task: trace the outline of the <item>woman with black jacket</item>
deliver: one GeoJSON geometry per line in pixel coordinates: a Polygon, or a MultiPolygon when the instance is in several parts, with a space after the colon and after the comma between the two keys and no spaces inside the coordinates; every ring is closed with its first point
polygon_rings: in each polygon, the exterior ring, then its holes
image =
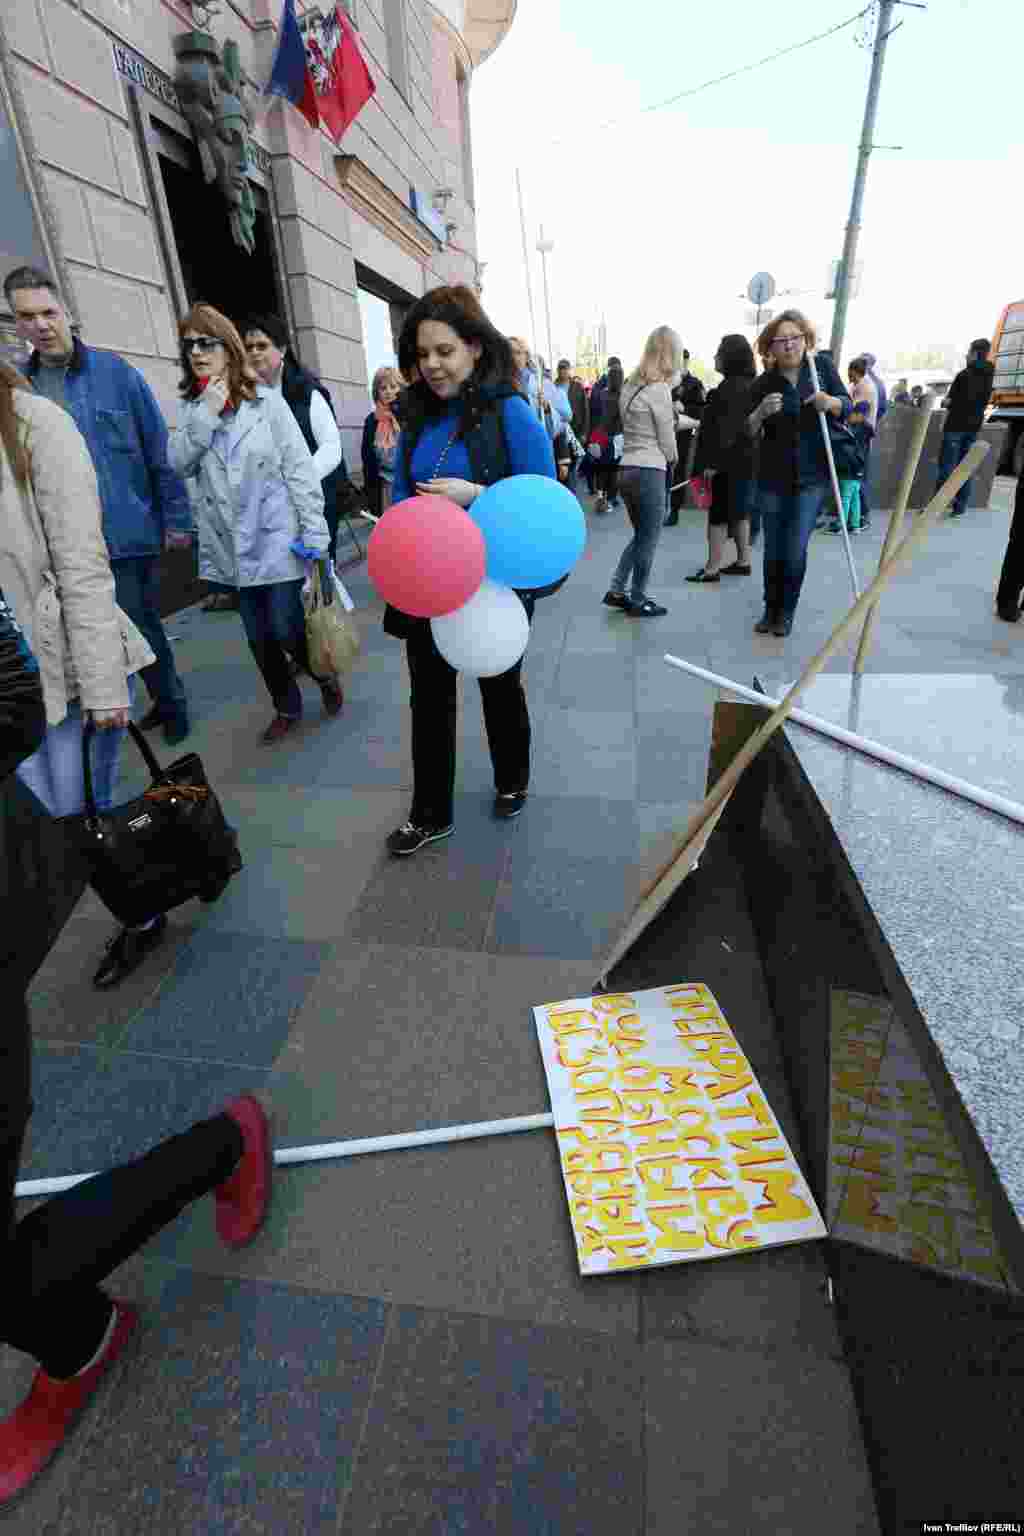
{"type": "MultiPolygon", "coordinates": [[[[260,1105],[248,1096],[232,1100],[218,1115],[161,1144],[135,1161],[87,1179],[35,1208],[19,1222],[15,1220],[15,1192],[23,1142],[31,1110],[31,1036],[25,991],[66,916],[67,858],[58,827],[14,772],[40,745],[48,730],[39,668],[0,594],[0,1276],[0,1340],[39,1362],[28,1395],[0,1425],[0,1510],[22,1494],[59,1450],[78,1417],[139,1326],[134,1304],[108,1295],[100,1283],[201,1194],[215,1192],[218,1234],[232,1248],[249,1242],[262,1225],[269,1195],[272,1159],[267,1120],[260,1105]]],[[[8,454],[4,419],[0,417],[0,475],[18,474],[18,451],[8,454]]]]}
{"type": "Polygon", "coordinates": [[[764,532],[764,614],[755,626],[756,633],[786,637],[791,631],[805,574],[809,539],[829,486],[829,473],[819,415],[845,421],[853,404],[831,358],[823,353],[816,358],[820,388],[815,392],[807,354],[816,344],[815,330],[801,311],[790,309],[782,311],[764,329],[756,342],[766,370],[753,384],[747,429],[752,439],[760,439],[758,494],[764,532]]]}
{"type": "Polygon", "coordinates": [[[243,332],[248,359],[261,382],[282,395],[298,424],[311,455],[324,494],[324,515],[329,531],[328,555],[334,561],[341,511],[339,496],[349,477],[343,454],[340,434],[330,393],[318,377],[298,363],[291,353],[287,329],[277,316],[257,314],[246,321],[243,332]]]}
{"type": "MultiPolygon", "coordinates": [[[[549,434],[521,392],[510,342],[493,326],[468,286],[438,288],[423,296],[408,312],[399,343],[399,363],[404,376],[412,381],[404,399],[405,412],[394,471],[393,498],[396,503],[418,494],[442,496],[467,509],[489,484],[519,473],[556,477],[549,434]]],[[[386,840],[392,855],[410,855],[428,843],[452,835],[456,736],[457,674],[435,646],[429,620],[412,617],[389,606],[384,617],[385,632],[405,641],[411,683],[413,796],[409,819],[386,840]]],[[[526,803],[530,766],[530,721],[521,677],[522,659],[503,674],[479,679],[486,731],[495,775],[494,815],[505,820],[519,815],[526,803]]],[[[523,598],[529,616],[533,599],[523,598]]]]}
{"type": "Polygon", "coordinates": [[[722,382],[708,394],[701,421],[693,474],[703,474],[712,480],[712,504],[708,512],[708,558],[703,566],[686,580],[692,583],[718,583],[721,574],[750,575],[750,510],[756,487],[756,446],[746,429],[756,371],[753,351],[746,338],[736,333],[722,337],[715,359],[714,368],[724,376],[722,382]],[[724,563],[727,537],[735,542],[736,559],[728,565],[724,563]]]}
{"type": "Polygon", "coordinates": [[[378,369],[374,375],[371,392],[374,408],[365,418],[361,446],[361,454],[364,476],[364,486],[371,514],[379,518],[391,503],[394,468],[401,425],[400,397],[404,387],[402,376],[396,368],[384,366],[378,369]]]}

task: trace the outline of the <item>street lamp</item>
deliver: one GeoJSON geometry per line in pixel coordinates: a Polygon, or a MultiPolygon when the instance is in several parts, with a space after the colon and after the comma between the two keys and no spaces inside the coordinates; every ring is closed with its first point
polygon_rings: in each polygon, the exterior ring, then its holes
{"type": "Polygon", "coordinates": [[[539,237],[536,248],[541,256],[546,318],[548,353],[548,366],[553,368],[552,336],[547,268],[547,256],[554,250],[554,241],[544,239],[543,226],[540,226],[539,237]]]}

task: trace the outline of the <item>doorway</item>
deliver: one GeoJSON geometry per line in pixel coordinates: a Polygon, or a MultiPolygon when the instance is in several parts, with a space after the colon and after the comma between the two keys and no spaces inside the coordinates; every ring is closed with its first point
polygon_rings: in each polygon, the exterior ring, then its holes
{"type": "Polygon", "coordinates": [[[227,208],[216,185],[204,182],[197,155],[191,145],[177,149],[172,159],[165,151],[166,136],[162,134],[158,159],[170,216],[170,222],[189,303],[205,301],[229,317],[240,329],[247,315],[257,312],[281,313],[281,301],[267,196],[255,183],[252,188],[256,205],[255,246],[251,256],[237,246],[232,238],[227,208]]]}

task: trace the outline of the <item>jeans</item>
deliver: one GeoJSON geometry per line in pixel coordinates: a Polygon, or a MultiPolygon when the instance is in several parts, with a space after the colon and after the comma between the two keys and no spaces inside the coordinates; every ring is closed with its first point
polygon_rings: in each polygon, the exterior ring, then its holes
{"type": "MultiPolygon", "coordinates": [[[[69,703],[67,716],[59,725],[49,726],[42,744],[33,755],[23,761],[17,770],[19,778],[55,818],[78,814],[84,810],[85,794],[82,754],[83,719],[78,700],[69,703]]],[[[111,807],[117,786],[120,748],[127,733],[124,729],[94,731],[90,750],[94,791],[98,809],[105,810],[111,807]]],[[[129,678],[129,695],[133,693],[132,682],[129,678]]]]}
{"type": "Polygon", "coordinates": [[[791,619],[795,613],[806,570],[808,541],[823,502],[824,486],[814,485],[795,492],[784,492],[761,485],[758,492],[764,531],[764,600],[766,610],[774,615],[791,619]]]}
{"type": "MultiPolygon", "coordinates": [[[[946,432],[942,435],[936,489],[941,487],[964,458],[977,439],[978,432],[946,432]]],[[[953,515],[960,515],[967,510],[971,482],[968,478],[957,493],[950,510],[953,515]]]]}
{"type": "Polygon", "coordinates": [[[293,656],[301,669],[309,673],[304,614],[301,597],[302,577],[294,580],[239,588],[239,609],[250,649],[270,694],[277,713],[292,720],[302,717],[302,698],[287,657],[293,656]]]}
{"type": "MultiPolygon", "coordinates": [[[[411,634],[406,643],[411,686],[413,776],[414,786],[410,820],[416,825],[446,826],[452,823],[455,773],[457,704],[457,674],[437,649],[428,623],[411,634]]],[[[496,794],[508,794],[527,789],[530,772],[531,726],[521,674],[523,659],[499,676],[478,679],[485,725],[493,768],[496,794]]],[[[533,603],[531,598],[524,603],[531,619],[533,603]]]]}
{"type": "Polygon", "coordinates": [[[48,1200],[16,1224],[14,1217],[14,1191],[28,1117],[31,1044],[28,1014],[24,998],[3,999],[4,1030],[0,1040],[0,1266],[4,1278],[0,1339],[35,1358],[52,1377],[68,1377],[80,1370],[96,1351],[110,1316],[110,1301],[98,1284],[192,1202],[228,1178],[243,1152],[242,1134],[233,1119],[222,1114],[158,1145],[142,1157],[90,1179],[48,1200]]]}
{"type": "Polygon", "coordinates": [[[862,481],[855,479],[844,479],[839,482],[842,501],[843,520],[850,531],[858,531],[861,524],[861,509],[862,481]]]}
{"type": "Polygon", "coordinates": [[[610,591],[624,595],[631,580],[630,598],[640,604],[647,598],[647,585],[665,515],[665,470],[649,467],[626,467],[621,474],[621,491],[634,532],[619,561],[610,583],[610,591]]]}
{"type": "Polygon", "coordinates": [[[156,660],[142,671],[141,675],[149,693],[166,721],[184,722],[187,714],[186,696],[159,613],[158,603],[159,581],[159,555],[141,556],[111,561],[115,584],[116,601],[142,633],[155,654],[156,660]]]}

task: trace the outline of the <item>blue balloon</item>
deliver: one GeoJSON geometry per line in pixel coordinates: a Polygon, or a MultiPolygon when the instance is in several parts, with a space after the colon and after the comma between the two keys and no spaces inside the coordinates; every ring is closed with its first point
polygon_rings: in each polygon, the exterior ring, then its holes
{"type": "Polygon", "coordinates": [[[538,475],[526,474],[510,476],[485,490],[468,509],[484,535],[486,553],[486,575],[489,580],[518,589],[541,587],[561,579],[572,569],[585,547],[586,527],[582,507],[574,494],[553,478],[538,475]]]}

